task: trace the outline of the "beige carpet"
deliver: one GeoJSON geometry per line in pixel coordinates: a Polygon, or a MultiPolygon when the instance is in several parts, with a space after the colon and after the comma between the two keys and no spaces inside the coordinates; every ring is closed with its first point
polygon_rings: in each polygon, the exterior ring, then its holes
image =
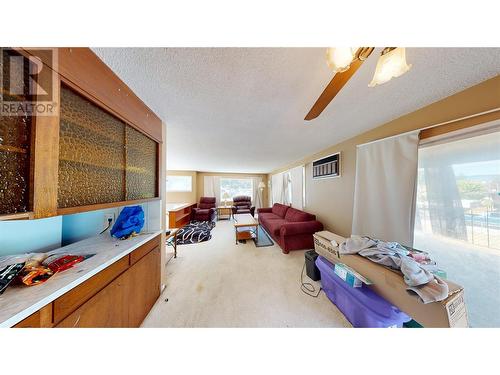
{"type": "MultiPolygon", "coordinates": [[[[236,245],[234,239],[234,228],[231,221],[219,221],[212,232],[213,236],[210,241],[198,244],[178,246],[178,258],[171,259],[167,265],[167,285],[162,295],[143,323],[142,327],[350,327],[351,325],[322,292],[318,298],[309,297],[300,291],[300,274],[304,261],[304,251],[295,251],[285,256],[277,245],[257,248],[252,241],[236,245]]],[[[306,275],[303,280],[311,282],[306,275]]]]}

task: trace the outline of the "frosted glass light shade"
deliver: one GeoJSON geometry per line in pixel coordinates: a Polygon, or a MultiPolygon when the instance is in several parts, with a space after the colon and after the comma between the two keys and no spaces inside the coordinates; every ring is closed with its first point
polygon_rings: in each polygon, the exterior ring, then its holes
{"type": "Polygon", "coordinates": [[[265,187],[265,183],[261,181],[262,182],[259,182],[258,188],[260,189],[264,189],[265,187]]]}
{"type": "Polygon", "coordinates": [[[350,65],[354,59],[358,48],[356,47],[332,47],[327,49],[327,62],[329,67],[336,73],[345,71],[349,69],[350,65]]]}
{"type": "Polygon", "coordinates": [[[368,86],[371,87],[388,82],[388,81],[394,77],[398,77],[410,70],[411,66],[407,64],[406,59],[405,48],[396,48],[380,56],[377,64],[374,76],[372,80],[368,86]]]}

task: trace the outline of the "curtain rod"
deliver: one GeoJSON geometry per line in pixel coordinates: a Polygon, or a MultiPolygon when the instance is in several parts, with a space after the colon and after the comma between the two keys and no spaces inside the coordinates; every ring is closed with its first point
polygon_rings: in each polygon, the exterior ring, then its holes
{"type": "Polygon", "coordinates": [[[500,110],[500,106],[490,110],[459,118],[427,126],[427,127],[417,129],[394,135],[383,138],[368,142],[356,145],[358,147],[364,146],[375,143],[381,141],[409,134],[416,132],[420,132],[424,130],[436,127],[453,123],[465,120],[483,115],[495,112],[500,110]]]}

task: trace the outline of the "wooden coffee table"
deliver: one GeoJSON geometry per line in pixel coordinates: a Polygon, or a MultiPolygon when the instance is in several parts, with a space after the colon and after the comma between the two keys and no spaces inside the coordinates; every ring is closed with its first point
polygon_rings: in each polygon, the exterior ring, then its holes
{"type": "Polygon", "coordinates": [[[235,239],[237,245],[239,240],[245,240],[255,238],[258,242],[258,228],[259,224],[257,220],[250,214],[234,214],[235,239]]]}

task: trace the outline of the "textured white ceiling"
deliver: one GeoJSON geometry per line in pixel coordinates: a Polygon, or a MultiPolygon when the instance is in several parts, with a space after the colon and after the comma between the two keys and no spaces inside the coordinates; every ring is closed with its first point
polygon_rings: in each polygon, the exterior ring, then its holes
{"type": "Polygon", "coordinates": [[[500,48],[407,48],[407,61],[414,65],[408,73],[383,85],[371,89],[367,86],[372,77],[380,50],[377,49],[318,118],[309,122],[303,121],[304,117],[332,77],[325,61],[325,48],[94,48],[94,50],[136,93],[149,106],[167,123],[167,165],[169,169],[225,172],[241,172],[266,173],[309,155],[492,77],[500,74],[500,48]]]}

